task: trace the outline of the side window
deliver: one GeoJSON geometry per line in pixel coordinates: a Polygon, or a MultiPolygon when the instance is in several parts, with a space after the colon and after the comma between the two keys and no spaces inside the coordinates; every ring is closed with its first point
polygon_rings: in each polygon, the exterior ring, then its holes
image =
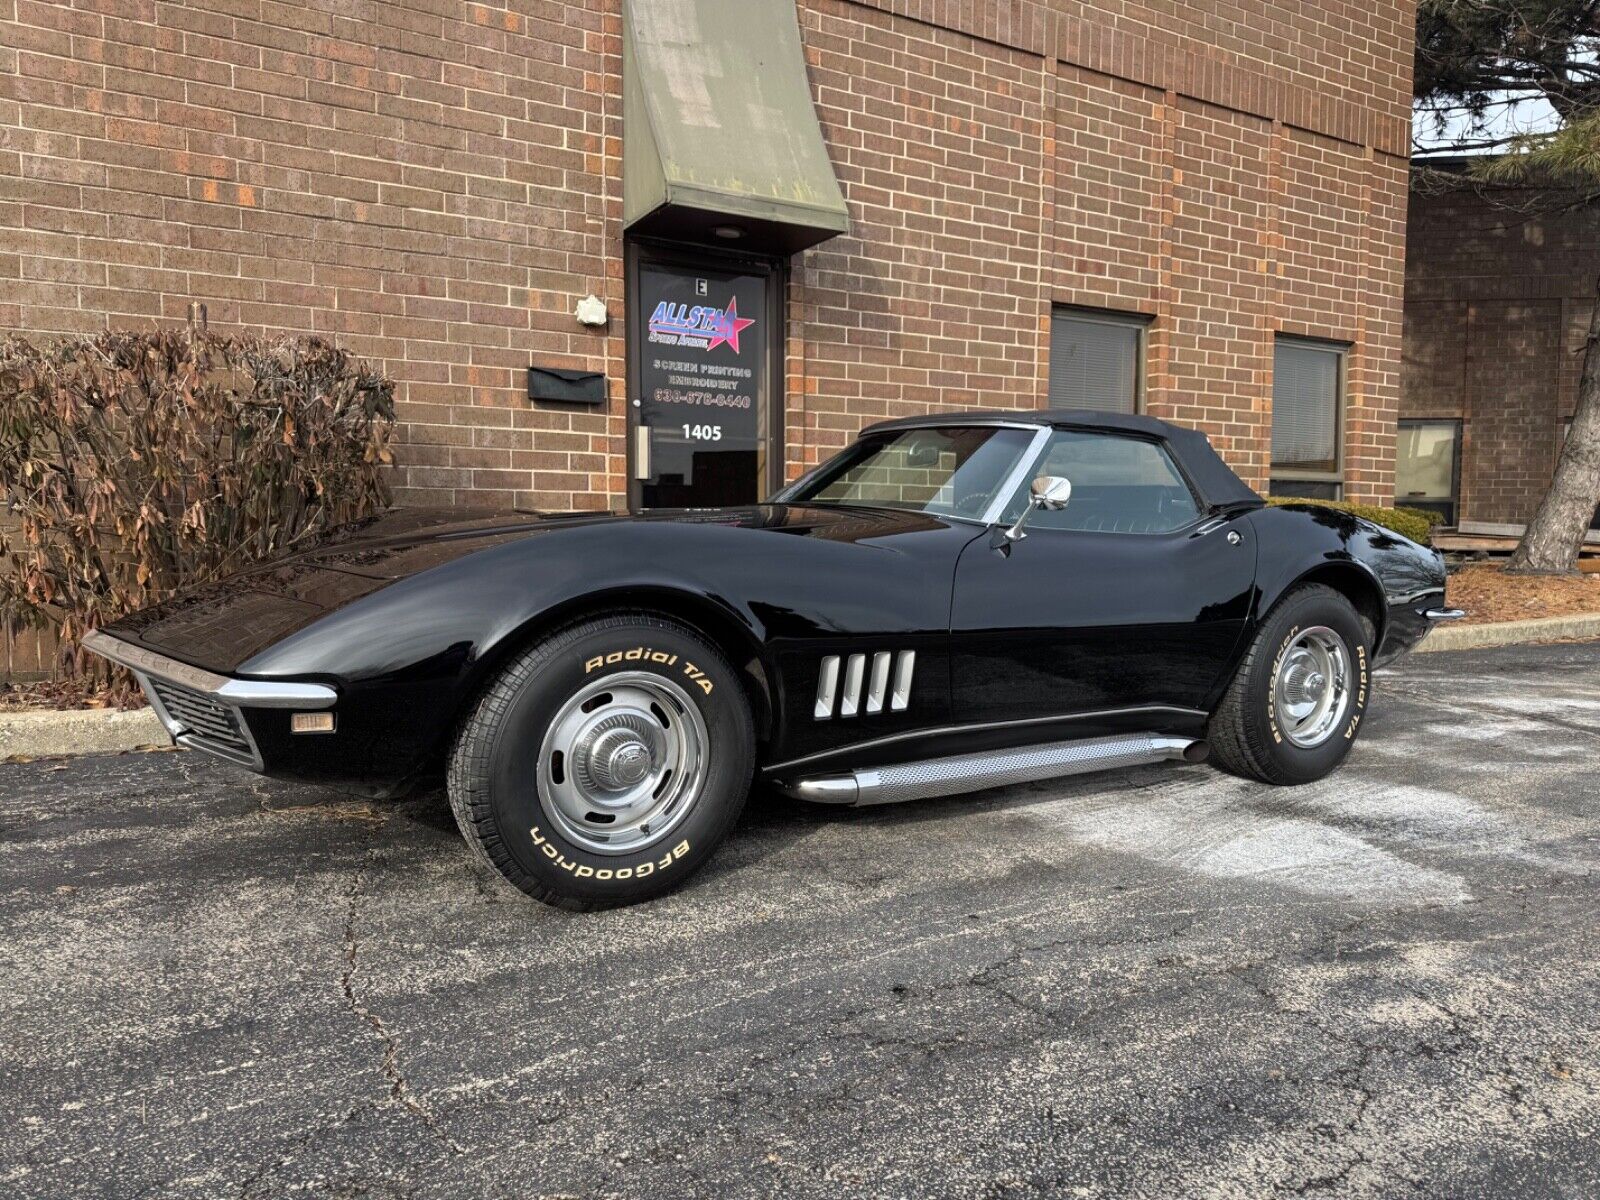
{"type": "MultiPolygon", "coordinates": [[[[1174,531],[1192,523],[1199,515],[1199,505],[1163,445],[1155,442],[1112,434],[1060,430],[1053,433],[1040,463],[1029,479],[1043,475],[1066,477],[1072,484],[1071,500],[1065,510],[1035,512],[1029,519],[1028,528],[1116,533],[1153,534],[1174,531]]],[[[1019,496],[1012,506],[1018,512],[1025,497],[1019,496]]]]}

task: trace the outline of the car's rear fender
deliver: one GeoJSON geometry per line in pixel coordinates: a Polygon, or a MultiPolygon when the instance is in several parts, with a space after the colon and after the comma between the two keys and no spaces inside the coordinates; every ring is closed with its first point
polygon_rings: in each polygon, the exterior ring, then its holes
{"type": "Polygon", "coordinates": [[[1257,622],[1292,589],[1307,583],[1321,583],[1343,593],[1373,629],[1374,661],[1385,662],[1413,647],[1427,628],[1420,612],[1443,601],[1445,572],[1437,553],[1368,521],[1342,511],[1309,505],[1302,507],[1270,507],[1250,514],[1259,541],[1256,616],[1257,622]]]}

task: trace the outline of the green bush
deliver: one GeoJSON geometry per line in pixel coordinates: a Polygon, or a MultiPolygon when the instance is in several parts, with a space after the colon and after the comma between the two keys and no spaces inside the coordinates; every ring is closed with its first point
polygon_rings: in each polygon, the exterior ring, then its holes
{"type": "Polygon", "coordinates": [[[257,561],[308,545],[330,528],[379,512],[389,504],[384,468],[393,421],[393,383],[322,339],[227,337],[181,330],[107,333],[37,345],[17,335],[0,339],[0,489],[9,515],[0,531],[0,615],[57,631],[65,674],[103,682],[106,666],[76,647],[83,633],[170,596],[180,588],[213,580],[257,561]]]}
{"type": "Polygon", "coordinates": [[[1433,528],[1442,523],[1442,515],[1431,511],[1406,507],[1388,507],[1339,501],[1293,497],[1269,497],[1266,502],[1271,505],[1306,504],[1335,509],[1351,513],[1424,545],[1430,544],[1433,528]]]}

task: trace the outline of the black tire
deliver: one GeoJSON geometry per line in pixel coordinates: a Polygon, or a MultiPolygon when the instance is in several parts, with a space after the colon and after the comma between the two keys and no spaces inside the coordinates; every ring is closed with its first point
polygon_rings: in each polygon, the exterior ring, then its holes
{"type": "MultiPolygon", "coordinates": [[[[751,785],[755,737],[748,701],[737,674],[715,647],[689,627],[658,615],[640,612],[606,616],[564,628],[513,659],[485,689],[457,734],[448,769],[448,794],[459,827],[478,859],[506,882],[539,901],[569,910],[587,911],[641,901],[671,890],[704,864],[739,816],[751,785]],[[570,801],[579,773],[592,789],[587,759],[569,788],[563,754],[545,755],[547,741],[612,701],[605,680],[616,680],[618,695],[629,689],[656,689],[672,714],[661,713],[658,723],[670,732],[675,721],[683,745],[704,737],[704,752],[697,755],[699,790],[686,794],[681,813],[669,812],[633,837],[653,839],[633,849],[601,852],[574,839],[609,837],[608,826],[582,824],[606,818],[605,811],[574,818],[570,801]],[[599,688],[593,711],[570,702],[599,688]]],[[[641,784],[639,806],[648,806],[650,775],[641,784]]],[[[664,752],[649,757],[651,772],[661,771],[664,752]]],[[[593,736],[578,743],[593,748],[593,736]]]]}
{"type": "Polygon", "coordinates": [[[1344,595],[1322,585],[1303,585],[1287,595],[1266,615],[1209,725],[1208,737],[1215,762],[1230,773],[1274,784],[1293,785],[1320,780],[1338,767],[1348,753],[1365,715],[1371,687],[1371,637],[1362,618],[1344,595]],[[1287,710],[1280,712],[1280,698],[1274,685],[1286,656],[1295,652],[1301,638],[1321,629],[1330,630],[1343,644],[1347,657],[1347,702],[1319,745],[1298,746],[1288,734],[1294,719],[1287,710]]]}

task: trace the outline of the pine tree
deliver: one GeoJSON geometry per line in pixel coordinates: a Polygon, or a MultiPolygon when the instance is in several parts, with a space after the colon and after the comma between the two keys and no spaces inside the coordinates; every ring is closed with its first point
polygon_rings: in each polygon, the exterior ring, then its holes
{"type": "MultiPolygon", "coordinates": [[[[1420,0],[1413,90],[1421,110],[1466,112],[1468,117],[1439,148],[1450,152],[1477,151],[1471,176],[1485,185],[1537,186],[1559,192],[1562,204],[1600,204],[1600,0],[1420,0]],[[1491,120],[1497,109],[1531,98],[1543,98],[1559,120],[1551,130],[1537,133],[1493,133],[1491,120]]],[[[1519,573],[1562,574],[1574,571],[1581,545],[1600,500],[1600,283],[1597,279],[1597,297],[1586,340],[1577,407],[1552,483],[1506,570],[1519,573]]],[[[1420,154],[1413,178],[1425,187],[1431,171],[1420,154]]]]}

